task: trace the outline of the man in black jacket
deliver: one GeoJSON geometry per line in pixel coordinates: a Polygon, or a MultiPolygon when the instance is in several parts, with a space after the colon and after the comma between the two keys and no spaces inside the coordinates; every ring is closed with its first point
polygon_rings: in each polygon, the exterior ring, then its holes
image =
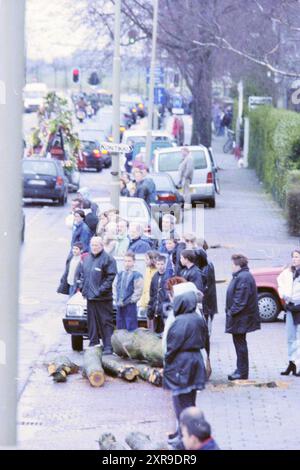
{"type": "Polygon", "coordinates": [[[90,346],[95,346],[99,344],[100,337],[103,343],[103,354],[112,354],[111,337],[114,329],[113,320],[112,285],[117,272],[117,268],[115,260],[104,251],[103,242],[100,237],[92,237],[90,246],[91,251],[84,259],[79,268],[79,277],[83,297],[87,299],[88,333],[90,341],[90,346]]]}
{"type": "Polygon", "coordinates": [[[204,289],[203,279],[203,275],[200,269],[195,265],[196,259],[196,255],[194,250],[182,250],[180,257],[180,261],[183,268],[180,273],[180,275],[190,282],[193,282],[199,291],[203,293],[204,289]]]}
{"type": "Polygon", "coordinates": [[[249,371],[248,351],[246,337],[247,333],[260,329],[260,320],[258,304],[257,289],[255,281],[252,275],[249,271],[247,258],[243,255],[232,255],[233,267],[233,277],[227,290],[226,303],[226,332],[232,334],[237,356],[237,368],[234,373],[228,376],[228,380],[233,380],[248,379],[249,371]]]}
{"type": "Polygon", "coordinates": [[[147,314],[149,320],[153,320],[154,332],[158,333],[162,333],[164,329],[163,307],[168,303],[169,303],[169,299],[166,287],[166,283],[169,278],[168,274],[166,271],[167,260],[164,255],[160,255],[157,257],[156,264],[157,271],[154,275],[151,281],[150,290],[150,297],[147,314]]]}

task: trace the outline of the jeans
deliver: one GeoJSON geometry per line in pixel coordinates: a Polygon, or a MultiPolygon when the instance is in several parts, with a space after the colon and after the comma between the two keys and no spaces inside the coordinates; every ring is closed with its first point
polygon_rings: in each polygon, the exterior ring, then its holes
{"type": "Polygon", "coordinates": [[[288,357],[289,361],[292,361],[296,363],[297,368],[300,368],[300,325],[295,325],[293,319],[293,314],[287,310],[286,317],[286,331],[287,335],[288,353],[288,357]]]}
{"type": "Polygon", "coordinates": [[[249,370],[248,348],[247,347],[246,334],[233,334],[233,341],[235,348],[237,356],[237,370],[239,374],[243,376],[248,378],[249,370]]]}
{"type": "Polygon", "coordinates": [[[131,304],[121,307],[117,306],[117,312],[116,323],[117,329],[125,329],[129,331],[133,331],[137,329],[138,327],[137,312],[137,308],[136,304],[131,304]]]}

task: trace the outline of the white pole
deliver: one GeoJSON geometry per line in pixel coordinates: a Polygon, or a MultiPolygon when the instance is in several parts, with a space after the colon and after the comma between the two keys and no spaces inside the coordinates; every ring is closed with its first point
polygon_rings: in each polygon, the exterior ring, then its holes
{"type": "Polygon", "coordinates": [[[249,152],[250,132],[250,121],[248,117],[245,117],[244,120],[244,149],[243,153],[244,167],[248,167],[248,158],[249,152]]]}
{"type": "Polygon", "coordinates": [[[22,91],[25,71],[24,64],[24,18],[25,4],[24,0],[0,0],[0,145],[0,174],[2,175],[0,189],[0,288],[1,310],[0,345],[0,446],[12,446],[16,444],[17,374],[17,357],[18,343],[17,339],[18,321],[19,271],[19,263],[21,232],[21,169],[22,147],[22,91]]]}
{"type": "MultiPolygon", "coordinates": [[[[115,0],[115,7],[114,9],[115,13],[114,36],[114,47],[113,70],[113,143],[120,143],[120,31],[121,9],[121,0],[115,0]]],[[[112,153],[112,168],[111,175],[112,173],[111,192],[111,202],[114,208],[119,209],[119,203],[120,191],[119,182],[120,160],[120,153],[112,153]]]]}
{"type": "Polygon", "coordinates": [[[153,118],[154,106],[154,98],[155,76],[156,54],[157,33],[158,25],[158,18],[159,0],[154,0],[153,28],[152,39],[152,46],[151,59],[150,72],[149,95],[148,118],[148,124],[146,144],[146,163],[150,168],[151,160],[151,155],[152,133],[153,118]]]}

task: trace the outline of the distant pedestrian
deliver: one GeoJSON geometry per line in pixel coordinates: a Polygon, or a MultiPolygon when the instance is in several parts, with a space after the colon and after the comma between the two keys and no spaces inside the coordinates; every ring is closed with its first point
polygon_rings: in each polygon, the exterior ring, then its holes
{"type": "Polygon", "coordinates": [[[246,338],[247,333],[260,329],[260,319],[258,305],[257,287],[254,279],[249,270],[248,264],[248,260],[243,254],[237,254],[232,256],[233,267],[232,265],[233,276],[228,288],[226,298],[226,332],[232,334],[237,357],[237,369],[227,378],[230,380],[248,379],[249,373],[249,367],[248,350],[246,338]]]}
{"type": "Polygon", "coordinates": [[[183,187],[184,198],[185,202],[185,208],[190,208],[191,200],[191,193],[190,186],[193,180],[194,170],[194,162],[193,157],[188,147],[183,147],[181,150],[182,156],[182,160],[179,167],[179,186],[183,187]]]}
{"type": "Polygon", "coordinates": [[[137,303],[141,297],[143,289],[143,278],[142,274],[134,269],[135,259],[135,255],[131,252],[127,252],[124,257],[124,270],[117,274],[114,284],[114,296],[117,308],[117,314],[116,323],[117,329],[125,329],[129,331],[133,331],[138,328],[137,309],[137,303]]]}
{"type": "Polygon", "coordinates": [[[83,253],[85,253],[89,251],[89,246],[92,235],[92,234],[88,226],[86,225],[85,220],[85,215],[83,210],[76,210],[74,214],[74,223],[71,244],[71,248],[73,248],[74,244],[80,242],[82,245],[82,249],[83,253]]]}
{"type": "Polygon", "coordinates": [[[220,450],[216,442],[211,435],[211,428],[210,424],[206,421],[203,412],[199,408],[191,406],[187,408],[181,413],[180,418],[180,425],[184,447],[187,450],[195,451],[214,450],[220,450]]]}
{"type": "Polygon", "coordinates": [[[87,299],[88,336],[90,341],[90,346],[97,346],[102,338],[103,346],[103,354],[112,354],[111,338],[114,329],[113,318],[113,302],[112,285],[117,272],[116,260],[104,251],[103,240],[99,237],[93,237],[91,240],[91,248],[90,252],[83,260],[79,267],[79,285],[81,289],[83,297],[87,299]]]}
{"type": "Polygon", "coordinates": [[[292,252],[292,261],[290,266],[283,270],[277,279],[280,297],[284,300],[286,311],[286,327],[287,341],[288,357],[289,363],[286,370],[280,373],[283,375],[288,375],[291,373],[296,376],[300,377],[300,249],[297,249],[292,252]]]}
{"type": "Polygon", "coordinates": [[[115,248],[114,252],[114,256],[124,256],[125,254],[128,250],[129,243],[128,230],[129,225],[127,221],[123,219],[119,219],[117,225],[117,232],[115,248]]]}
{"type": "MultiPolygon", "coordinates": [[[[156,263],[157,257],[160,254],[156,251],[150,250],[145,255],[145,260],[146,268],[144,276],[144,280],[143,289],[142,295],[138,305],[143,310],[147,311],[150,299],[150,288],[152,279],[154,275],[157,271],[156,263]]],[[[149,328],[152,325],[148,325],[149,328]]]]}
{"type": "Polygon", "coordinates": [[[134,253],[138,254],[142,254],[146,253],[151,250],[150,242],[149,244],[143,237],[143,228],[141,224],[132,222],[129,226],[129,232],[130,242],[128,248],[128,250],[133,252],[134,253]]]}
{"type": "Polygon", "coordinates": [[[194,283],[198,290],[202,292],[204,291],[203,274],[199,268],[195,265],[196,260],[196,256],[193,250],[183,250],[181,253],[180,260],[183,267],[180,274],[183,277],[188,281],[194,283]]]}
{"type": "Polygon", "coordinates": [[[74,243],[71,254],[69,255],[67,259],[64,273],[60,281],[60,284],[56,292],[63,294],[71,296],[75,294],[77,289],[77,282],[76,273],[78,266],[81,261],[81,256],[83,247],[82,243],[74,243]]]}
{"type": "Polygon", "coordinates": [[[147,314],[149,320],[153,320],[153,328],[155,333],[162,333],[164,329],[164,309],[169,301],[168,295],[166,287],[166,283],[169,278],[166,272],[166,257],[163,255],[158,255],[156,261],[156,265],[157,271],[154,275],[151,282],[150,289],[150,295],[148,307],[147,314]]]}
{"type": "Polygon", "coordinates": [[[124,179],[121,178],[120,181],[120,195],[126,197],[130,197],[130,193],[128,189],[124,180],[124,179]]]}

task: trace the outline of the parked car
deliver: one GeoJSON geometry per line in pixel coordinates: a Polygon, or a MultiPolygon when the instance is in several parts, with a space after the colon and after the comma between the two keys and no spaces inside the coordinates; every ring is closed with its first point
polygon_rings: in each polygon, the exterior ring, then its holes
{"type": "MultiPolygon", "coordinates": [[[[80,140],[84,143],[82,151],[82,157],[83,162],[79,164],[80,169],[89,168],[89,167],[97,169],[98,164],[103,168],[110,168],[112,160],[111,159],[111,155],[105,150],[101,150],[101,142],[105,142],[110,141],[105,131],[101,129],[90,129],[88,128],[80,130],[79,136],[80,140]],[[101,153],[96,152],[98,156],[98,161],[96,161],[97,166],[89,166],[89,159],[88,155],[90,151],[90,145],[87,145],[87,149],[84,151],[85,143],[88,142],[95,142],[97,145],[96,149],[101,153]]],[[[95,155],[93,155],[89,158],[95,159],[95,155]]]]}
{"type": "Polygon", "coordinates": [[[279,274],[283,271],[284,267],[276,267],[272,268],[262,268],[251,271],[255,279],[258,291],[258,300],[260,317],[262,322],[271,322],[275,321],[280,313],[284,308],[284,302],[279,296],[277,279],[279,274]]]}
{"type": "MultiPolygon", "coordinates": [[[[141,129],[137,130],[133,130],[129,129],[125,131],[124,132],[122,140],[122,143],[127,144],[130,140],[134,146],[135,143],[136,144],[146,144],[147,132],[148,131],[141,129]]],[[[159,130],[157,131],[152,131],[152,142],[161,141],[165,141],[171,144],[169,145],[171,146],[176,145],[176,144],[172,135],[166,131],[159,130]]]]}
{"type": "MultiPolygon", "coordinates": [[[[87,320],[87,302],[80,293],[77,293],[69,299],[67,303],[65,315],[62,321],[66,332],[71,335],[71,341],[72,349],[76,351],[81,351],[83,348],[83,340],[88,339],[87,320]]],[[[143,309],[138,309],[138,321],[139,327],[147,327],[147,318],[146,313],[143,309]]],[[[143,274],[145,270],[145,263],[143,255],[136,255],[136,269],[143,274]]],[[[117,264],[118,270],[123,269],[123,257],[115,257],[117,264]]],[[[116,308],[114,305],[114,323],[116,319],[116,308]]]]}
{"type": "MultiPolygon", "coordinates": [[[[202,202],[206,203],[211,207],[215,207],[216,203],[215,195],[214,170],[217,166],[212,164],[212,155],[206,147],[201,145],[199,146],[192,146],[188,147],[194,159],[194,175],[193,180],[190,186],[191,192],[191,201],[193,205],[198,202],[202,202]]],[[[180,148],[177,147],[155,150],[153,166],[155,172],[167,172],[172,178],[177,186],[179,183],[179,167],[182,160],[182,154],[180,148]]]]}
{"type": "Polygon", "coordinates": [[[60,161],[54,159],[38,158],[31,158],[24,159],[22,163],[23,181],[23,198],[38,199],[51,199],[58,202],[58,204],[63,206],[67,202],[68,190],[68,181],[64,173],[64,171],[60,161]]]}

